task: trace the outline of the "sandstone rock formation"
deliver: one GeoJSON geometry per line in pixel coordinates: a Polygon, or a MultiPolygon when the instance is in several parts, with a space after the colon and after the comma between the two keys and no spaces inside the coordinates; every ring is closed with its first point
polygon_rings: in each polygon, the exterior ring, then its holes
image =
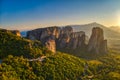
{"type": "Polygon", "coordinates": [[[56,52],[56,48],[60,49],[59,48],[63,49],[61,48],[65,49],[67,48],[70,49],[75,49],[79,47],[80,48],[81,48],[86,45],[85,43],[86,39],[85,41],[86,38],[84,37],[86,37],[84,32],[83,31],[79,32],[73,32],[73,31],[72,27],[68,26],[62,28],[58,27],[54,27],[42,28],[30,31],[29,30],[27,34],[27,38],[28,38],[32,40],[40,40],[47,48],[53,52],[56,52]]]}
{"type": "Polygon", "coordinates": [[[90,38],[88,45],[88,52],[100,54],[105,53],[107,53],[107,40],[104,40],[103,29],[102,29],[98,27],[94,27],[96,28],[93,28],[91,37],[90,38]]]}
{"type": "Polygon", "coordinates": [[[44,42],[44,40],[46,37],[50,37],[54,39],[54,38],[58,38],[60,33],[60,28],[58,27],[49,27],[47,28],[43,28],[37,29],[30,31],[27,32],[27,38],[31,39],[32,40],[40,40],[44,42]]]}
{"type": "Polygon", "coordinates": [[[66,26],[67,27],[63,27],[60,32],[59,39],[58,37],[56,44],[57,42],[57,46],[60,48],[62,48],[69,47],[67,46],[70,41],[71,37],[71,35],[73,32],[73,31],[72,27],[66,26]]]}
{"type": "Polygon", "coordinates": [[[47,48],[54,53],[56,52],[56,45],[55,40],[50,39],[46,41],[45,44],[46,48],[47,48]]]}
{"type": "Polygon", "coordinates": [[[70,49],[83,48],[81,47],[85,46],[85,42],[86,40],[85,39],[86,35],[85,37],[85,32],[81,31],[79,32],[73,32],[61,34],[59,38],[57,43],[59,48],[66,48],[70,49]]]}
{"type": "Polygon", "coordinates": [[[78,32],[73,32],[73,28],[69,26],[65,26],[67,27],[61,27],[63,28],[57,27],[53,27],[43,28],[37,29],[30,31],[28,31],[27,36],[28,39],[34,40],[38,40],[42,42],[48,49],[55,53],[57,48],[57,50],[63,50],[61,51],[68,50],[73,50],[73,52],[76,51],[76,52],[78,51],[85,50],[91,53],[98,53],[96,54],[103,53],[107,53],[107,40],[104,40],[103,30],[100,28],[99,27],[93,28],[92,34],[90,38],[90,40],[88,40],[88,37],[84,34],[86,33],[82,31],[78,32]]]}
{"type": "Polygon", "coordinates": [[[56,39],[59,37],[60,33],[60,28],[58,27],[49,27],[47,28],[43,28],[37,29],[30,31],[29,30],[27,34],[27,38],[28,38],[32,40],[38,40],[42,42],[48,49],[55,53],[56,51],[56,39]]]}

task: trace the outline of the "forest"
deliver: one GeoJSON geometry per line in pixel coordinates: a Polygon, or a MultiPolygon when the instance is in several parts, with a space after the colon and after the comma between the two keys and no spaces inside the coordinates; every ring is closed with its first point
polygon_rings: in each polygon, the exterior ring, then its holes
{"type": "Polygon", "coordinates": [[[54,54],[41,44],[41,42],[36,40],[37,41],[32,41],[25,38],[20,37],[15,35],[8,31],[9,32],[4,32],[0,30],[0,73],[0,80],[43,80],[120,80],[120,53],[114,50],[109,50],[107,54],[101,56],[99,55],[92,57],[88,55],[83,55],[79,57],[72,55],[68,53],[67,54],[62,52],[57,51],[56,54],[54,54]],[[41,58],[44,56],[45,56],[43,59],[41,58]],[[41,59],[36,59],[39,58],[41,59]]]}

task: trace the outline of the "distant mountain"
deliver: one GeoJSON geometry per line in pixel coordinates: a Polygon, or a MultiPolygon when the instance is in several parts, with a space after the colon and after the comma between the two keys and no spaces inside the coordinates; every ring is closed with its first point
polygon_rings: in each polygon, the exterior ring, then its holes
{"type": "Polygon", "coordinates": [[[120,26],[111,26],[110,29],[120,33],[120,26]]]}
{"type": "MultiPolygon", "coordinates": [[[[103,25],[95,22],[92,23],[79,25],[68,25],[72,27],[74,32],[84,31],[85,33],[88,37],[89,39],[90,37],[90,36],[92,33],[92,28],[95,27],[99,27],[103,29],[104,33],[105,39],[107,39],[108,43],[108,46],[112,48],[118,49],[119,51],[120,47],[120,27],[115,26],[109,27],[103,25]]],[[[21,31],[21,35],[22,37],[26,37],[27,36],[27,32],[29,31],[21,31]]]]}
{"type": "Polygon", "coordinates": [[[90,36],[91,35],[91,31],[93,27],[99,27],[103,29],[105,34],[105,38],[119,38],[120,40],[120,33],[119,33],[115,31],[110,29],[110,28],[95,22],[92,23],[80,25],[70,25],[72,26],[74,31],[76,32],[77,31],[83,31],[87,34],[86,35],[90,36]],[[111,36],[111,34],[112,34],[112,35],[111,36]],[[113,37],[113,35],[114,35],[114,36],[113,37]]]}
{"type": "Polygon", "coordinates": [[[120,33],[110,28],[95,22],[92,23],[80,25],[69,25],[72,26],[72,27],[75,32],[79,31],[83,31],[87,34],[86,35],[90,36],[91,35],[91,31],[93,27],[99,27],[103,29],[104,31],[105,38],[109,41],[108,42],[109,47],[112,47],[113,49],[113,47],[118,50],[120,49],[120,33]]]}

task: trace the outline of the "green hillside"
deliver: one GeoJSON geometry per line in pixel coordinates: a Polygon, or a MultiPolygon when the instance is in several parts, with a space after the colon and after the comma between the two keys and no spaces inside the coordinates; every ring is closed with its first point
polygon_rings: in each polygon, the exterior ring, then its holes
{"type": "Polygon", "coordinates": [[[0,30],[0,59],[8,56],[9,55],[19,56],[23,55],[24,57],[29,58],[37,57],[43,55],[47,55],[45,53],[49,52],[50,54],[50,51],[49,51],[44,47],[42,45],[39,41],[33,41],[26,39],[20,37],[13,34],[9,31],[5,32],[7,31],[4,31],[0,30]]]}
{"type": "Polygon", "coordinates": [[[14,57],[11,55],[10,55],[4,59],[3,60],[2,64],[0,66],[0,80],[36,80],[87,80],[91,79],[96,80],[119,80],[120,78],[120,54],[115,53],[115,54],[112,53],[111,55],[105,56],[96,60],[89,60],[87,61],[70,55],[58,52],[56,55],[47,57],[44,61],[40,62],[41,61],[29,61],[29,59],[25,58],[23,58],[23,56],[18,57],[14,57]]]}
{"type": "Polygon", "coordinates": [[[2,60],[2,62],[0,62],[0,80],[91,80],[89,79],[96,80],[120,80],[120,54],[117,52],[113,51],[109,51],[109,54],[103,56],[99,56],[99,57],[93,59],[91,58],[88,60],[89,57],[92,57],[84,54],[84,58],[82,57],[76,57],[69,54],[67,54],[60,52],[56,52],[56,54],[54,55],[48,50],[38,41],[33,41],[23,38],[17,36],[9,32],[0,31],[0,60],[2,60]],[[36,59],[40,57],[41,56],[45,56],[45,58],[41,59],[36,59]]]}
{"type": "Polygon", "coordinates": [[[58,54],[54,56],[48,57],[42,62],[38,61],[29,62],[28,59],[26,59],[22,57],[17,57],[9,56],[5,59],[4,59],[2,64],[0,66],[0,72],[1,70],[0,76],[1,74],[0,80],[9,80],[7,79],[12,80],[69,80],[67,79],[72,80],[74,80],[82,78],[82,75],[84,71],[84,62],[85,64],[84,60],[82,60],[80,59],[69,55],[58,53],[58,54]]]}
{"type": "Polygon", "coordinates": [[[81,78],[82,75],[84,71],[84,65],[85,61],[73,56],[58,52],[57,51],[56,55],[52,55],[52,52],[51,52],[44,47],[39,41],[33,41],[23,38],[17,36],[8,31],[7,32],[1,31],[0,32],[0,58],[2,61],[2,63],[0,65],[0,80],[9,80],[7,79],[14,80],[43,80],[41,79],[50,80],[54,80],[58,79],[61,80],[65,79],[69,79],[73,80],[74,79],[81,78]],[[35,59],[41,56],[46,56],[45,60],[43,62],[39,61],[30,61],[31,59],[35,59]]]}

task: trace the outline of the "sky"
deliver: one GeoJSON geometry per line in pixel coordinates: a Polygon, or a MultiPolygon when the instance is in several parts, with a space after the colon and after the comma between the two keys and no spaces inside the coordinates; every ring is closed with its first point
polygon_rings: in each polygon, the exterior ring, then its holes
{"type": "Polygon", "coordinates": [[[120,0],[0,0],[0,26],[1,28],[10,29],[26,30],[40,27],[55,26],[59,26],[81,24],[85,24],[93,22],[96,22],[102,24],[106,26],[120,26],[120,0]]]}

